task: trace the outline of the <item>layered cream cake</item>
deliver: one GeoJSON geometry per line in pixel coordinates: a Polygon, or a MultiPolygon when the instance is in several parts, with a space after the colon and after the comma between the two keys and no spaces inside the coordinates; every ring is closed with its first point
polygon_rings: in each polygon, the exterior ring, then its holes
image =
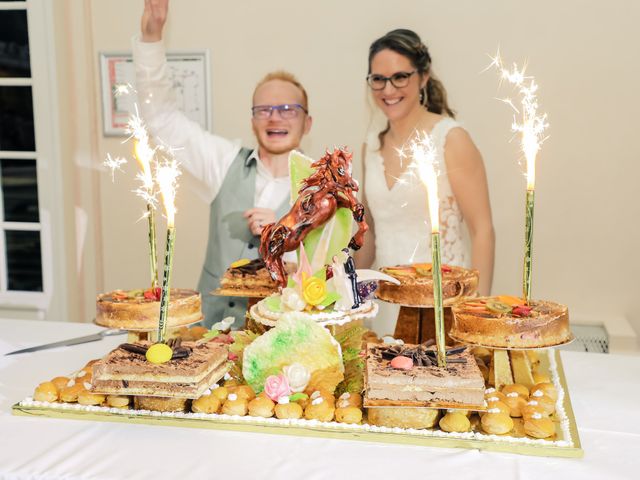
{"type": "Polygon", "coordinates": [[[450,335],[460,341],[492,347],[515,348],[535,348],[559,345],[567,342],[572,338],[569,326],[568,307],[549,301],[533,301],[527,306],[521,298],[506,296],[495,297],[484,297],[467,301],[452,307],[454,317],[450,335]]]}
{"type": "MultiPolygon", "coordinates": [[[[220,287],[215,294],[234,296],[259,297],[265,297],[278,292],[278,288],[277,283],[273,280],[262,259],[251,260],[244,259],[234,262],[225,272],[220,283],[220,287]]],[[[289,272],[294,270],[296,265],[285,263],[285,269],[289,272]]]]}
{"type": "Polygon", "coordinates": [[[203,394],[210,386],[220,380],[232,365],[228,361],[228,348],[225,344],[214,342],[199,343],[195,342],[184,342],[174,355],[174,359],[162,364],[155,364],[148,361],[145,356],[146,349],[150,347],[152,343],[143,341],[135,344],[124,344],[112,351],[103,359],[93,364],[92,391],[103,394],[122,395],[137,395],[182,398],[196,398],[203,394]],[[187,355],[175,355],[179,352],[185,352],[187,355]]]}
{"type": "Polygon", "coordinates": [[[485,387],[483,377],[472,354],[465,347],[449,350],[447,357],[447,366],[443,368],[437,366],[434,348],[421,345],[391,345],[368,344],[366,354],[365,383],[365,406],[409,406],[413,407],[438,405],[455,407],[463,405],[483,408],[485,387]],[[404,362],[397,362],[400,357],[404,362]]]}
{"type": "MultiPolygon", "coordinates": [[[[432,266],[429,262],[420,264],[400,265],[389,267],[383,267],[380,271],[397,279],[401,284],[395,285],[389,282],[381,281],[376,294],[377,298],[389,302],[410,306],[433,306],[434,302],[433,295],[433,283],[432,266]]],[[[478,271],[455,266],[442,265],[442,281],[443,305],[449,306],[465,298],[472,297],[477,294],[478,280],[478,271]]]]}
{"type": "MultiPolygon", "coordinates": [[[[114,291],[98,295],[96,303],[96,324],[112,328],[117,328],[129,330],[152,330],[157,328],[160,311],[160,293],[140,290],[116,290],[114,291]]],[[[201,297],[199,292],[187,289],[171,289],[167,323],[169,328],[191,324],[200,321],[203,317],[201,309],[201,297]]]]}

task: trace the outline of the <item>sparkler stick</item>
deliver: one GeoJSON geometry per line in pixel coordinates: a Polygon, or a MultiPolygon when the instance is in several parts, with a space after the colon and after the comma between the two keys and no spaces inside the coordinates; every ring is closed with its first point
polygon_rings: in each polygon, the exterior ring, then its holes
{"type": "Polygon", "coordinates": [[[445,333],[443,311],[440,238],[439,223],[439,200],[438,196],[436,148],[429,135],[424,132],[421,134],[417,134],[410,144],[411,153],[415,161],[415,166],[418,176],[427,188],[428,200],[428,206],[431,224],[432,274],[434,289],[434,304],[437,357],[439,367],[446,367],[446,356],[445,333]]]}
{"type": "Polygon", "coordinates": [[[158,167],[156,178],[161,193],[167,219],[167,233],[162,286],[160,304],[160,314],[158,326],[158,342],[164,342],[166,334],[167,326],[168,309],[170,298],[170,285],[175,237],[175,194],[177,186],[177,178],[180,174],[175,160],[158,167]]]}
{"type": "Polygon", "coordinates": [[[521,113],[509,99],[501,99],[515,110],[512,131],[520,133],[521,137],[521,148],[524,154],[526,162],[526,173],[527,183],[525,209],[525,233],[523,275],[523,297],[527,305],[531,299],[533,225],[534,215],[535,185],[535,165],[536,157],[545,138],[544,132],[548,126],[546,113],[538,113],[538,104],[536,94],[538,87],[533,77],[525,76],[525,68],[519,69],[515,63],[510,71],[504,67],[498,52],[492,59],[491,65],[499,71],[501,79],[515,86],[520,96],[521,113]],[[521,115],[520,123],[516,120],[515,115],[521,115]]]}

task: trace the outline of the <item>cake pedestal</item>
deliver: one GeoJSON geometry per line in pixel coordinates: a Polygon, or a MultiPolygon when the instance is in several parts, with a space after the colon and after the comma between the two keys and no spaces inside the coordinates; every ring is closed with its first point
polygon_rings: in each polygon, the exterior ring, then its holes
{"type": "MultiPolygon", "coordinates": [[[[433,307],[417,306],[410,306],[402,305],[399,312],[394,333],[394,338],[401,339],[406,343],[415,344],[419,344],[431,339],[435,339],[435,312],[433,307]]],[[[450,307],[444,307],[444,319],[446,338],[447,343],[452,343],[452,339],[448,335],[453,319],[452,312],[450,307]]]]}

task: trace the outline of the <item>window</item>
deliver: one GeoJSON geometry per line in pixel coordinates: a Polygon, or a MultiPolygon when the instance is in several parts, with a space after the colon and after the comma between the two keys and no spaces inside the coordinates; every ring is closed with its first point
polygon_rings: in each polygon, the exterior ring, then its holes
{"type": "Polygon", "coordinates": [[[52,192],[55,178],[48,174],[42,180],[42,162],[51,165],[56,157],[52,144],[51,110],[49,105],[41,106],[41,99],[50,96],[53,90],[47,48],[47,38],[42,27],[47,20],[47,5],[41,0],[19,1],[0,1],[0,308],[39,312],[35,318],[45,318],[51,306],[52,236],[52,219],[48,210],[43,210],[43,205],[52,210],[56,204],[52,192]]]}

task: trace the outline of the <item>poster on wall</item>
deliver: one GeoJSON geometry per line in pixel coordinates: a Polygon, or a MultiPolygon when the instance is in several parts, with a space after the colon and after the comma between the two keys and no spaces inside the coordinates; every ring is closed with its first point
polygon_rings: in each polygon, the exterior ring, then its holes
{"type": "MultiPolygon", "coordinates": [[[[138,100],[135,87],[135,71],[131,53],[100,53],[100,68],[102,92],[103,116],[103,132],[105,136],[127,136],[126,129],[129,117],[135,110],[135,105],[138,100]]],[[[167,53],[167,62],[170,80],[173,86],[178,107],[186,116],[200,125],[206,130],[211,130],[210,90],[209,73],[209,54],[207,50],[201,52],[167,53]]]]}

